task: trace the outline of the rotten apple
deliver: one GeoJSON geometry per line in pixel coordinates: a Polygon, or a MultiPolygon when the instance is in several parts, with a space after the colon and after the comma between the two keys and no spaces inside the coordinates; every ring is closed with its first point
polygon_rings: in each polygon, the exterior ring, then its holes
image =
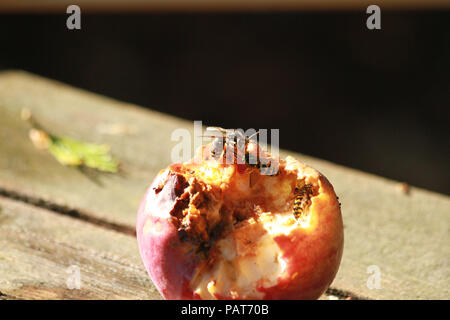
{"type": "MultiPolygon", "coordinates": [[[[343,248],[343,226],[340,206],[331,183],[316,170],[290,157],[278,160],[278,172],[272,175],[262,174],[260,168],[247,164],[227,164],[214,156],[211,144],[201,147],[194,161],[173,164],[159,173],[145,195],[139,209],[137,220],[137,238],[142,259],[151,278],[160,293],[167,299],[318,299],[334,279],[340,264],[343,248]]],[[[264,157],[270,159],[270,154],[265,152],[264,157]]]]}

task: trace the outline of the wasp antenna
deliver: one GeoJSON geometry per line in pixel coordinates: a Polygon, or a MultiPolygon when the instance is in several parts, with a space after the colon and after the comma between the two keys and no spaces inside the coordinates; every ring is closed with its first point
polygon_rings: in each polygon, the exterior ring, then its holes
{"type": "Polygon", "coordinates": [[[256,132],[250,136],[249,137],[248,139],[250,139],[259,134],[261,132],[258,131],[256,132]]]}
{"type": "Polygon", "coordinates": [[[219,131],[223,133],[227,132],[226,131],[226,129],[219,127],[208,127],[207,126],[206,131],[219,131]]]}

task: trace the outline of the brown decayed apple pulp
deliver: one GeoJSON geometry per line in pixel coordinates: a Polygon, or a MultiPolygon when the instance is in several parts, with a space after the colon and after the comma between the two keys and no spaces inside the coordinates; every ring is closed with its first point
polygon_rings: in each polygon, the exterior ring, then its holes
{"type": "Polygon", "coordinates": [[[291,157],[279,160],[278,175],[262,175],[259,169],[245,164],[224,164],[210,157],[210,145],[205,145],[197,152],[196,161],[172,165],[160,172],[148,190],[140,206],[137,221],[137,235],[141,256],[154,284],[166,299],[317,299],[330,285],[338,271],[343,249],[343,227],[340,206],[332,186],[326,178],[314,169],[305,165],[291,157]],[[310,187],[301,204],[301,215],[294,215],[294,206],[299,203],[298,190],[305,186],[310,187]]]}

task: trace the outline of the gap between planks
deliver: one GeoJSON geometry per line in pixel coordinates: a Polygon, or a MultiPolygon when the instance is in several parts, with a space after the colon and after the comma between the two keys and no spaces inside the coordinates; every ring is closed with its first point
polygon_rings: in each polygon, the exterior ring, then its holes
{"type": "Polygon", "coordinates": [[[0,196],[1,196],[22,202],[60,214],[72,217],[110,230],[114,230],[128,235],[136,236],[136,232],[135,229],[128,226],[116,223],[106,221],[98,218],[86,212],[79,210],[56,204],[46,200],[35,197],[20,194],[14,191],[3,189],[5,188],[0,188],[0,196]]]}
{"type": "Polygon", "coordinates": [[[0,300],[22,300],[14,296],[8,294],[4,294],[4,293],[0,291],[0,300]]]}
{"type": "MultiPolygon", "coordinates": [[[[109,222],[95,217],[87,212],[56,204],[46,200],[21,194],[15,191],[7,190],[3,188],[0,188],[0,196],[22,202],[36,207],[45,209],[61,215],[68,216],[109,230],[113,230],[130,236],[136,237],[136,233],[135,229],[125,225],[109,222]]],[[[331,297],[335,297],[340,300],[367,300],[368,298],[359,296],[353,293],[348,291],[330,287],[327,290],[325,294],[331,297]]],[[[18,299],[13,296],[11,296],[0,291],[0,300],[18,299]]]]}

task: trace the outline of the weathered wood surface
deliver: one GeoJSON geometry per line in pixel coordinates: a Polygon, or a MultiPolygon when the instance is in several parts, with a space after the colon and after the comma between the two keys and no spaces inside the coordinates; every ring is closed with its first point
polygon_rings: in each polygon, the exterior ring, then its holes
{"type": "Polygon", "coordinates": [[[162,299],[148,277],[138,255],[136,241],[133,236],[125,235],[43,209],[38,208],[13,200],[0,197],[0,291],[3,297],[21,299],[162,299]],[[77,267],[80,275],[79,289],[75,280],[77,275],[77,267]]]}
{"type": "MultiPolygon", "coordinates": [[[[192,123],[152,111],[146,110],[22,72],[11,71],[0,73],[0,192],[5,195],[56,209],[61,213],[77,216],[97,224],[105,221],[106,227],[115,227],[119,230],[129,232],[134,229],[136,211],[142,196],[155,174],[170,163],[170,150],[177,143],[170,140],[171,132],[177,128],[193,129],[192,123]],[[93,176],[72,168],[61,166],[47,153],[35,149],[28,138],[28,125],[19,118],[22,107],[30,108],[40,124],[55,133],[67,135],[87,141],[108,143],[123,165],[123,174],[100,174],[93,176]],[[127,133],[118,135],[104,132],[110,125],[126,129],[127,133]]],[[[450,299],[450,239],[449,235],[450,207],[450,197],[411,187],[409,194],[402,192],[399,183],[298,154],[293,155],[316,168],[326,175],[333,184],[341,200],[345,227],[345,244],[343,261],[333,287],[363,297],[379,299],[450,299]],[[367,288],[367,281],[371,274],[367,273],[367,268],[373,265],[379,267],[381,279],[381,289],[371,289],[367,288]]],[[[5,272],[0,265],[0,291],[4,292],[2,282],[5,272]]],[[[130,251],[135,262],[140,260],[135,247],[130,251]]],[[[133,241],[132,237],[126,237],[112,241],[116,245],[122,241],[133,241]]],[[[97,232],[91,232],[91,243],[97,242],[97,232]]],[[[24,279],[33,275],[23,271],[20,277],[24,279]]],[[[22,257],[25,265],[30,257],[25,253],[22,257]]],[[[15,224],[17,228],[21,228],[20,218],[15,224]]],[[[0,247],[0,257],[4,257],[4,249],[0,247]]],[[[97,265],[100,269],[101,260],[97,265]]]]}

